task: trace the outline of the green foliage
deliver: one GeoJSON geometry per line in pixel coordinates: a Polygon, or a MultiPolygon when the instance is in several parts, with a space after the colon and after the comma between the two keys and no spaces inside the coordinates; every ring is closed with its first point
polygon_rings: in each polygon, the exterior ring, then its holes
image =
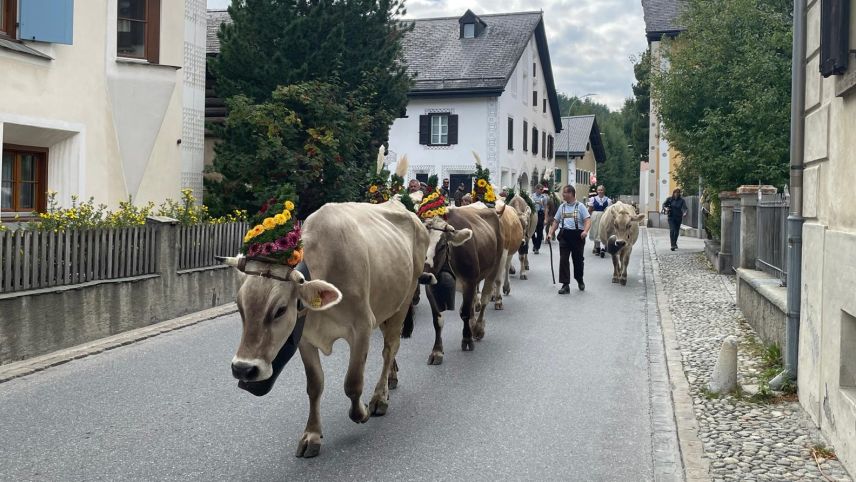
{"type": "Polygon", "coordinates": [[[674,174],[681,185],[696,185],[700,176],[712,191],[732,190],[742,184],[762,182],[780,186],[787,181],[789,128],[791,49],[791,3],[780,0],[689,0],[683,21],[687,28],[674,42],[664,42],[665,69],[656,69],[652,76],[654,93],[670,143],[681,153],[683,160],[674,174]]]}
{"type": "Polygon", "coordinates": [[[366,164],[366,157],[376,158],[376,150],[370,151],[370,133],[366,128],[372,121],[368,107],[353,97],[338,99],[336,86],[321,82],[308,82],[276,88],[270,100],[256,105],[246,96],[237,96],[228,101],[230,113],[220,134],[223,141],[217,145],[213,170],[223,175],[222,181],[211,183],[206,203],[216,212],[259,206],[269,198],[294,197],[292,193],[299,193],[298,218],[303,219],[327,202],[351,201],[363,197],[363,190],[375,169],[375,161],[366,164]]]}
{"type": "Polygon", "coordinates": [[[228,10],[233,22],[220,28],[221,54],[208,63],[216,79],[217,94],[228,100],[229,120],[220,134],[223,141],[213,170],[225,178],[210,189],[212,210],[222,212],[232,209],[256,207],[286,181],[291,183],[301,195],[298,215],[305,217],[326,202],[359,199],[359,188],[373,169],[378,146],[385,142],[393,120],[406,112],[407,96],[411,83],[402,59],[401,38],[413,25],[399,22],[396,18],[406,13],[403,0],[321,0],[308,2],[300,0],[234,0],[228,10]],[[276,114],[276,118],[267,121],[261,117],[267,113],[276,114]],[[262,171],[250,171],[247,167],[260,167],[262,171]],[[262,156],[261,160],[247,160],[254,156],[262,156]]]}

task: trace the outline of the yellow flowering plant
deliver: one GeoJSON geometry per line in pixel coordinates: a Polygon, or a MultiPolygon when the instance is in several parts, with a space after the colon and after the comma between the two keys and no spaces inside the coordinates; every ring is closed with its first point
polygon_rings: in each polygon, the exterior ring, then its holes
{"type": "Polygon", "coordinates": [[[263,204],[259,212],[250,222],[255,226],[249,230],[244,237],[241,252],[248,257],[295,266],[302,260],[301,228],[294,218],[293,213],[295,206],[291,200],[280,201],[272,198],[263,204]]]}

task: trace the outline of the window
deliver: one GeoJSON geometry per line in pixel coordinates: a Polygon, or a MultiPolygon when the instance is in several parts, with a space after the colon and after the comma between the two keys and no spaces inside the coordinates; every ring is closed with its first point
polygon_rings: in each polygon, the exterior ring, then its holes
{"type": "Polygon", "coordinates": [[[546,150],[547,146],[546,137],[546,131],[545,131],[541,133],[541,146],[542,148],[541,153],[541,157],[544,158],[546,157],[546,150]]]}
{"type": "Polygon", "coordinates": [[[507,134],[508,136],[508,150],[513,150],[513,119],[509,117],[508,120],[507,134]]]}
{"type": "Polygon", "coordinates": [[[458,116],[450,113],[432,113],[434,114],[421,115],[419,119],[419,142],[423,145],[431,145],[448,146],[458,143],[458,116]]]}
{"type": "Polygon", "coordinates": [[[560,183],[562,182],[562,178],[561,173],[562,173],[561,169],[557,168],[554,171],[554,179],[555,183],[560,183]]]}
{"type": "Polygon", "coordinates": [[[533,126],[532,131],[532,154],[537,156],[538,152],[538,138],[539,132],[537,128],[533,126]]]}
{"type": "Polygon", "coordinates": [[[435,115],[431,117],[431,144],[440,145],[448,144],[448,116],[444,115],[435,115]]]}
{"type": "Polygon", "coordinates": [[[554,146],[554,139],[552,135],[549,135],[547,139],[548,143],[547,144],[547,158],[551,160],[554,156],[553,152],[554,146]]]}
{"type": "Polygon", "coordinates": [[[475,36],[475,24],[473,23],[465,23],[464,26],[464,38],[474,38],[475,36]]]}
{"type": "Polygon", "coordinates": [[[415,176],[417,180],[421,183],[427,183],[429,178],[429,174],[427,173],[416,173],[415,176]]]}
{"type": "Polygon", "coordinates": [[[533,98],[532,104],[535,109],[537,109],[538,103],[538,96],[537,91],[533,91],[532,100],[533,98]]]}
{"type": "Polygon", "coordinates": [[[0,185],[0,204],[2,211],[15,212],[21,212],[44,211],[47,177],[47,150],[43,149],[18,146],[4,145],[2,153],[2,177],[2,185],[0,185]]]}
{"type": "Polygon", "coordinates": [[[524,119],[523,124],[523,136],[522,138],[523,150],[525,153],[528,149],[528,123],[524,119]]]}
{"type": "Polygon", "coordinates": [[[547,107],[546,98],[543,98],[542,101],[542,112],[545,113],[547,112],[547,107]]]}
{"type": "Polygon", "coordinates": [[[533,75],[532,73],[533,78],[537,77],[537,63],[533,63],[533,75]]]}
{"type": "Polygon", "coordinates": [[[16,33],[16,19],[17,17],[16,12],[17,0],[0,0],[0,36],[5,36],[14,38],[16,33]]]}
{"type": "Polygon", "coordinates": [[[117,56],[144,59],[152,63],[159,63],[160,9],[160,0],[118,0],[117,56]]]}

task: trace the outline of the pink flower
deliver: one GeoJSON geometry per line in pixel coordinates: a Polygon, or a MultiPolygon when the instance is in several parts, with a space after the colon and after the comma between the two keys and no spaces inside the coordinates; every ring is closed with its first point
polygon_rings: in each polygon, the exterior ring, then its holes
{"type": "Polygon", "coordinates": [[[257,256],[259,253],[259,249],[260,245],[258,244],[253,244],[249,246],[247,254],[251,257],[257,256]]]}
{"type": "Polygon", "coordinates": [[[274,244],[277,251],[286,251],[291,248],[289,246],[289,242],[287,236],[283,236],[276,240],[274,244]]]}
{"type": "Polygon", "coordinates": [[[286,249],[293,249],[297,244],[299,240],[299,232],[293,231],[286,235],[287,247],[286,249]]]}
{"type": "Polygon", "coordinates": [[[272,252],[274,247],[273,243],[264,243],[261,247],[261,254],[264,256],[270,255],[272,252]]]}

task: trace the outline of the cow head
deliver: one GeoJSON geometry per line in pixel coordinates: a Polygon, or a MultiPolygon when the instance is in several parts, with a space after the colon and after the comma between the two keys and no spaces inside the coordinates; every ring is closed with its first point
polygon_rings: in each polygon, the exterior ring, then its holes
{"type": "Polygon", "coordinates": [[[234,267],[245,274],[237,296],[237,304],[242,320],[242,334],[238,350],[231,363],[233,377],[245,382],[267,380],[273,373],[272,362],[293,331],[298,320],[298,300],[306,310],[321,311],[331,308],[341,301],[343,295],[334,285],[321,280],[306,281],[302,274],[288,266],[239,257],[235,258],[220,258],[223,263],[234,267]]]}
{"type": "Polygon", "coordinates": [[[613,249],[617,251],[623,248],[634,241],[633,239],[634,233],[638,232],[638,223],[645,215],[637,214],[625,205],[616,204],[611,209],[612,218],[611,220],[612,224],[611,235],[608,241],[608,249],[613,249]]]}
{"type": "Polygon", "coordinates": [[[424,225],[428,229],[429,237],[429,242],[428,251],[426,257],[426,265],[427,271],[435,271],[441,268],[445,265],[449,255],[450,247],[462,245],[472,237],[472,231],[468,229],[457,230],[443,219],[439,217],[433,217],[424,221],[424,225]]]}

